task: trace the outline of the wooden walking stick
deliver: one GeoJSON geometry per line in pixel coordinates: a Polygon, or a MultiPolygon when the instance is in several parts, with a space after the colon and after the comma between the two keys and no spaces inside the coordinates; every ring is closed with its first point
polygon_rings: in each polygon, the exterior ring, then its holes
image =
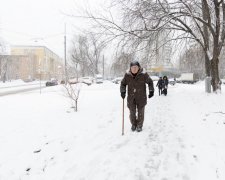
{"type": "Polygon", "coordinates": [[[122,137],[124,134],[124,98],[123,100],[123,104],[122,117],[122,137]]]}

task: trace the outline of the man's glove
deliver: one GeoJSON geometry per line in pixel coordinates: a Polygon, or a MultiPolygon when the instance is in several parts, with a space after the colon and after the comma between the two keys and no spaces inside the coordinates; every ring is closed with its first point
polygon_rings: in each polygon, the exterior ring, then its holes
{"type": "Polygon", "coordinates": [[[153,97],[154,95],[154,91],[150,91],[148,97],[149,98],[153,97]]]}
{"type": "Polygon", "coordinates": [[[126,93],[125,92],[121,92],[121,97],[124,99],[126,95],[126,93]]]}

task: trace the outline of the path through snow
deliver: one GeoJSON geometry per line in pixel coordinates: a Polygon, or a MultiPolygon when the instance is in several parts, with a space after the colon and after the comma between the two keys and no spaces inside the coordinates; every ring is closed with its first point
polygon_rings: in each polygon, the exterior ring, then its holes
{"type": "Polygon", "coordinates": [[[125,135],[121,137],[122,113],[122,102],[119,91],[119,86],[111,83],[105,83],[101,85],[83,86],[79,102],[78,113],[69,108],[69,101],[62,95],[61,86],[46,88],[40,96],[39,91],[0,98],[0,107],[5,109],[1,113],[1,117],[0,136],[0,180],[99,180],[190,180],[207,179],[207,175],[212,180],[217,179],[222,180],[225,176],[223,170],[225,166],[224,145],[225,140],[223,134],[225,125],[223,120],[225,109],[225,104],[221,95],[208,95],[201,91],[203,86],[197,84],[192,86],[178,85],[169,87],[168,96],[160,96],[156,93],[154,97],[148,100],[145,112],[145,119],[143,131],[139,133],[130,131],[129,112],[125,107],[125,135]]]}

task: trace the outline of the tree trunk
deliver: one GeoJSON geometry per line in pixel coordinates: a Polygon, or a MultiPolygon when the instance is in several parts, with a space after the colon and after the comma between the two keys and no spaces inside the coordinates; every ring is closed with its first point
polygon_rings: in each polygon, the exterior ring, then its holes
{"type": "Polygon", "coordinates": [[[3,77],[3,83],[7,82],[6,81],[6,72],[4,72],[3,77]]]}
{"type": "Polygon", "coordinates": [[[216,91],[221,90],[221,86],[219,76],[219,72],[218,68],[219,60],[218,58],[213,58],[211,61],[211,68],[212,82],[213,92],[218,92],[216,91]]]}
{"type": "Polygon", "coordinates": [[[211,76],[210,69],[211,71],[210,61],[208,56],[205,52],[205,71],[206,77],[210,77],[211,76]]]}
{"type": "Polygon", "coordinates": [[[74,109],[76,113],[78,110],[78,106],[77,108],[78,104],[78,100],[75,100],[75,108],[74,109]]]}

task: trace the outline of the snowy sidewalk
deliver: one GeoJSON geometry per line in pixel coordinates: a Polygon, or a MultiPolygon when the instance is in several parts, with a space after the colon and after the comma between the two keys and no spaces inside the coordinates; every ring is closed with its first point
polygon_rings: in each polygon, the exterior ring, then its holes
{"type": "Polygon", "coordinates": [[[119,91],[119,86],[111,83],[105,83],[99,85],[83,86],[79,100],[79,105],[77,114],[70,107],[70,101],[63,95],[61,85],[44,89],[42,95],[35,92],[19,95],[8,96],[0,98],[0,108],[5,110],[1,112],[0,141],[0,180],[90,180],[150,180],[197,180],[201,179],[218,180],[224,180],[225,174],[223,170],[225,166],[224,144],[225,140],[225,107],[224,94],[214,95],[208,95],[204,93],[204,87],[201,83],[194,85],[185,85],[179,84],[169,87],[168,96],[160,96],[156,93],[154,97],[148,100],[145,112],[145,119],[143,131],[139,133],[130,131],[129,112],[125,107],[125,135],[121,137],[122,113],[122,102],[119,91]]]}

